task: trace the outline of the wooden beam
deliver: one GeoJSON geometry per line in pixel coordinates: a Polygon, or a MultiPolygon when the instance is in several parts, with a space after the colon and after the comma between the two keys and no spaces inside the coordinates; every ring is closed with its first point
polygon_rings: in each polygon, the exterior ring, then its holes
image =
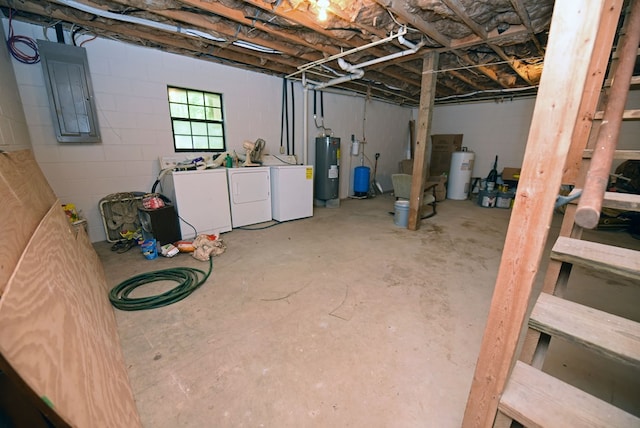
{"type": "Polygon", "coordinates": [[[484,28],[475,22],[466,12],[464,5],[458,0],[441,0],[458,18],[460,18],[467,27],[482,40],[486,42],[487,38],[487,33],[484,28]]]}
{"type": "MultiPolygon", "coordinates": [[[[260,45],[264,47],[282,52],[285,54],[308,61],[315,61],[324,57],[318,52],[305,52],[300,49],[300,45],[295,45],[289,42],[276,41],[270,38],[264,37],[247,37],[242,31],[238,31],[238,25],[233,27],[221,19],[219,22],[214,23],[201,14],[190,12],[171,10],[153,10],[149,12],[164,18],[177,22],[208,31],[214,32],[229,41],[239,40],[260,45]]],[[[124,3],[126,0],[117,0],[124,3]]],[[[162,19],[157,20],[162,21],[162,19]]]]}
{"type": "Polygon", "coordinates": [[[533,116],[517,194],[512,212],[488,318],[463,420],[463,427],[491,427],[496,416],[499,400],[515,362],[519,337],[523,330],[536,276],[545,247],[557,192],[561,184],[562,170],[571,142],[574,125],[578,120],[579,105],[587,80],[587,74],[602,15],[610,12],[604,10],[604,3],[587,0],[555,3],[544,70],[533,116]]]}
{"type": "Polygon", "coordinates": [[[432,51],[425,55],[423,61],[422,84],[420,99],[420,105],[418,115],[418,126],[413,167],[408,224],[408,230],[418,230],[420,223],[421,211],[424,195],[424,185],[428,167],[427,157],[429,152],[429,138],[435,95],[439,54],[432,51]]]}
{"type": "Polygon", "coordinates": [[[530,17],[526,8],[521,0],[511,0],[511,3],[514,9],[520,18],[523,24],[527,29],[530,33],[531,39],[535,45],[538,50],[539,54],[544,55],[544,50],[537,38],[530,17]]]}
{"type": "Polygon", "coordinates": [[[528,34],[528,30],[523,25],[514,25],[505,31],[500,32],[496,29],[487,32],[487,39],[485,40],[473,34],[463,38],[451,40],[450,48],[438,48],[439,53],[446,52],[450,50],[463,49],[487,43],[487,42],[497,44],[505,40],[521,37],[523,35],[528,34]]]}
{"type": "Polygon", "coordinates": [[[405,1],[399,0],[376,0],[380,5],[390,10],[401,18],[405,22],[416,28],[435,41],[444,47],[449,47],[451,40],[450,38],[442,34],[431,24],[423,20],[416,14],[407,10],[406,7],[407,5],[405,1]]]}
{"type": "Polygon", "coordinates": [[[460,72],[455,70],[450,70],[452,71],[448,71],[445,73],[449,74],[459,80],[460,80],[470,86],[476,90],[485,90],[489,89],[489,88],[483,85],[481,85],[469,78],[460,72]]]}
{"type": "MultiPolygon", "coordinates": [[[[331,30],[319,25],[315,18],[310,18],[311,15],[306,11],[299,10],[277,6],[275,7],[270,3],[265,2],[262,0],[243,0],[243,2],[259,9],[263,9],[274,15],[295,23],[316,33],[325,36],[334,44],[338,46],[357,48],[372,42],[357,35],[349,39],[337,39],[331,30]]],[[[379,47],[372,47],[367,51],[379,58],[389,54],[390,52],[379,47]]],[[[189,0],[192,2],[196,2],[200,4],[204,4],[205,0],[189,0]]],[[[289,3],[281,3],[284,5],[289,3]]]]}
{"type": "MultiPolygon", "coordinates": [[[[92,19],[96,16],[82,12],[78,13],[75,9],[60,5],[58,9],[45,8],[42,4],[32,3],[21,4],[21,10],[31,13],[45,16],[73,23],[89,29],[99,35],[116,36],[121,39],[146,46],[142,41],[153,44],[153,47],[172,48],[185,51],[195,57],[217,60],[222,63],[226,61],[245,65],[263,70],[267,69],[274,73],[287,74],[297,69],[303,62],[294,58],[285,58],[281,56],[274,56],[270,58],[265,54],[234,46],[226,43],[210,41],[197,36],[161,30],[152,30],[143,26],[130,24],[103,18],[92,19]],[[203,56],[204,52],[208,52],[208,56],[203,56]]],[[[7,0],[0,0],[0,5],[5,4],[7,0]]]]}
{"type": "MultiPolygon", "coordinates": [[[[403,20],[419,30],[440,44],[453,54],[459,57],[465,63],[470,66],[475,64],[469,57],[467,53],[454,49],[450,49],[452,40],[438,32],[433,25],[406,9],[406,4],[399,0],[375,0],[380,4],[388,8],[403,19],[403,20]]],[[[478,66],[477,69],[491,79],[501,86],[506,89],[511,87],[499,79],[495,71],[486,66],[478,66]]],[[[478,44],[486,43],[489,36],[484,33],[484,38],[476,36],[476,41],[479,40],[478,44]]]]}
{"type": "MultiPolygon", "coordinates": [[[[455,15],[475,34],[481,39],[486,42],[488,38],[488,35],[484,28],[473,20],[467,13],[464,6],[460,2],[459,0],[442,0],[447,7],[452,10],[455,15]]],[[[522,79],[530,85],[533,85],[520,63],[516,63],[513,58],[506,55],[502,48],[492,43],[487,43],[487,46],[493,50],[502,60],[507,61],[507,63],[522,79]]]]}
{"type": "Polygon", "coordinates": [[[327,53],[329,55],[333,55],[340,52],[340,47],[326,44],[314,44],[307,41],[303,38],[297,36],[291,32],[278,29],[277,26],[267,24],[259,21],[246,18],[243,10],[231,8],[226,6],[220,2],[216,2],[197,0],[182,0],[181,2],[192,7],[201,9],[246,26],[258,29],[274,37],[285,41],[312,49],[327,53]]]}

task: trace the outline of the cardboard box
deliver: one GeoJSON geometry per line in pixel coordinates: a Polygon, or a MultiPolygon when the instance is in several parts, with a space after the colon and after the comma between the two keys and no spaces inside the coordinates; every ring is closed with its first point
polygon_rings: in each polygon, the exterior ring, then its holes
{"type": "Polygon", "coordinates": [[[443,174],[449,175],[450,170],[452,152],[460,151],[462,147],[463,134],[437,134],[431,136],[432,144],[430,167],[430,176],[439,176],[443,174]]]}
{"type": "Polygon", "coordinates": [[[502,177],[503,181],[507,182],[509,181],[513,181],[518,182],[521,171],[521,168],[507,167],[505,167],[502,172],[502,177]]]}

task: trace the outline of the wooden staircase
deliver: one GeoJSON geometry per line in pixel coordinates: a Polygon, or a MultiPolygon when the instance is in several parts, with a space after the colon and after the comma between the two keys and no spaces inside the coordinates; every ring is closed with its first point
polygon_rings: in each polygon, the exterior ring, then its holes
{"type": "Polygon", "coordinates": [[[579,265],[640,283],[640,251],[582,240],[583,229],[596,227],[602,207],[628,211],[640,211],[640,195],[605,192],[613,159],[640,159],[640,151],[615,150],[621,121],[640,119],[640,110],[623,110],[630,86],[640,79],[632,75],[640,37],[640,0],[631,0],[623,12],[621,1],[597,1],[556,2],[543,74],[519,185],[485,332],[463,421],[463,427],[509,427],[515,421],[527,427],[640,427],[640,418],[543,372],[542,368],[551,339],[570,342],[618,364],[640,368],[640,323],[563,299],[573,265],[579,265]],[[534,293],[534,280],[543,254],[555,196],[545,195],[558,189],[560,184],[571,184],[582,193],[578,204],[571,204],[566,207],[559,236],[552,248],[541,294],[534,293]],[[608,80],[604,79],[620,15],[625,16],[617,51],[613,55],[608,80]],[[581,103],[573,103],[555,93],[564,83],[581,103]],[[580,20],[574,29],[566,29],[567,22],[572,19],[580,20]],[[594,42],[587,48],[579,42],[588,39],[594,42]],[[595,111],[599,101],[604,110],[595,111]],[[537,126],[553,128],[540,131],[537,126]],[[544,138],[556,138],[550,143],[544,138]]]}

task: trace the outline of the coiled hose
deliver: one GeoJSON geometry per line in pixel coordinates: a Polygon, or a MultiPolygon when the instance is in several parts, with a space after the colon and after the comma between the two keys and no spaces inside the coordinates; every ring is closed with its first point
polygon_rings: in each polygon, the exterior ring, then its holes
{"type": "Polygon", "coordinates": [[[179,301],[187,297],[205,282],[210,275],[213,269],[213,261],[210,257],[208,273],[196,268],[181,267],[171,268],[140,274],[130,278],[115,286],[109,293],[109,298],[112,305],[119,309],[127,311],[133,311],[157,308],[169,305],[179,301]],[[172,289],[158,295],[135,298],[130,298],[129,295],[137,288],[150,283],[159,281],[173,281],[179,284],[172,289]]]}

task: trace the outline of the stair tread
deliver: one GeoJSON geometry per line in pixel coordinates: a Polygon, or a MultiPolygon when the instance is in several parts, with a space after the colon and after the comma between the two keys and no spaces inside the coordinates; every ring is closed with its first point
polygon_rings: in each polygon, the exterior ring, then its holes
{"type": "Polygon", "coordinates": [[[640,281],[640,251],[636,251],[619,247],[560,236],[554,245],[551,252],[551,258],[559,261],[586,266],[604,272],[613,273],[628,278],[640,281]]]}
{"type": "Polygon", "coordinates": [[[603,202],[603,206],[608,208],[617,209],[625,211],[631,211],[640,212],[640,195],[627,193],[613,192],[605,192],[605,196],[603,202]]]}
{"type": "MultiPolygon", "coordinates": [[[[630,86],[636,85],[640,84],[640,76],[638,76],[634,75],[633,77],[632,75],[630,82],[630,86]]],[[[613,81],[611,78],[607,78],[604,83],[604,87],[611,87],[613,81]]]]}
{"type": "MultiPolygon", "coordinates": [[[[614,153],[614,159],[619,160],[640,160],[640,150],[616,150],[614,153]]],[[[593,155],[593,149],[585,149],[583,152],[583,158],[590,159],[593,155]]]]}
{"type": "Polygon", "coordinates": [[[606,402],[586,393],[522,362],[517,361],[499,404],[500,411],[526,426],[551,427],[575,426],[586,427],[624,427],[639,426],[640,419],[606,402]]]}
{"type": "MultiPolygon", "coordinates": [[[[639,120],[640,118],[640,109],[630,109],[628,110],[624,110],[623,115],[623,120],[639,120]]],[[[596,111],[594,115],[593,120],[602,120],[604,113],[604,111],[596,111]]]]}
{"type": "Polygon", "coordinates": [[[633,321],[573,302],[556,297],[546,293],[541,293],[530,316],[529,324],[531,328],[565,340],[577,343],[601,355],[627,364],[636,365],[640,364],[640,323],[633,321]]]}

